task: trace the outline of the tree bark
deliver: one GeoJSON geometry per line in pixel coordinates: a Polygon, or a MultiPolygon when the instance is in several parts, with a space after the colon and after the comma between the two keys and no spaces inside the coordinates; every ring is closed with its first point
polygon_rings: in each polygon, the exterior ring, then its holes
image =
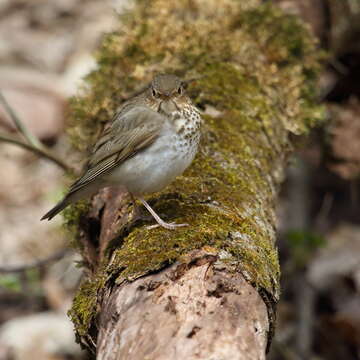
{"type": "Polygon", "coordinates": [[[75,244],[83,256],[87,276],[76,295],[70,315],[74,323],[78,341],[97,354],[100,359],[263,359],[273,336],[276,304],[279,298],[279,266],[275,241],[275,204],[287,157],[291,152],[295,135],[305,134],[323,115],[314,101],[314,82],[318,64],[318,56],[313,39],[299,21],[258,0],[247,1],[223,0],[220,12],[218,0],[183,0],[175,2],[155,0],[151,2],[138,1],[125,19],[120,32],[107,36],[99,53],[99,68],[88,77],[88,87],[72,104],[72,115],[69,121],[69,133],[76,149],[81,150],[94,140],[122,99],[137,90],[157,72],[174,72],[188,79],[196,78],[189,86],[188,93],[203,113],[204,125],[201,148],[190,169],[160,194],[152,195],[149,201],[166,220],[189,223],[188,227],[173,231],[159,228],[148,230],[146,222],[139,220],[128,195],[113,189],[104,189],[87,204],[81,203],[71,207],[65,215],[68,228],[75,234],[75,244]]]}
{"type": "Polygon", "coordinates": [[[192,263],[172,265],[156,274],[139,279],[131,283],[125,283],[112,290],[106,297],[102,306],[98,344],[98,359],[239,359],[264,359],[269,325],[266,306],[256,290],[240,274],[231,274],[221,262],[217,261],[215,256],[198,253],[193,255],[192,263]]]}

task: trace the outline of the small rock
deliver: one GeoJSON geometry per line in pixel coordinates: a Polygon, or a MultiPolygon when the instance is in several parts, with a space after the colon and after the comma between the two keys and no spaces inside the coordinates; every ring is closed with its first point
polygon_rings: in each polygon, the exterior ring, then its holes
{"type": "Polygon", "coordinates": [[[360,269],[360,227],[347,224],[343,224],[336,228],[327,238],[327,246],[320,250],[318,254],[309,266],[308,273],[308,279],[315,288],[322,290],[326,289],[334,285],[334,281],[341,277],[354,277],[356,280],[356,276],[360,269]]]}
{"type": "Polygon", "coordinates": [[[80,348],[75,342],[72,324],[65,314],[60,314],[53,312],[46,312],[28,316],[22,317],[10,320],[3,325],[0,329],[0,348],[8,349],[15,360],[27,360],[31,359],[42,360],[49,360],[55,357],[59,359],[61,355],[66,356],[80,356],[81,352],[80,348]]]}

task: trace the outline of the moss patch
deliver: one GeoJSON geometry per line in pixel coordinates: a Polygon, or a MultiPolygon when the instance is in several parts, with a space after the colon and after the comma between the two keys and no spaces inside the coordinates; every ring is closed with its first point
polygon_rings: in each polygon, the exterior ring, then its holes
{"type": "Polygon", "coordinates": [[[105,282],[101,275],[96,277],[96,281],[95,279],[85,281],[80,287],[73,301],[72,307],[69,311],[68,314],[70,318],[74,324],[76,330],[77,336],[82,337],[89,336],[89,330],[93,319],[97,311],[97,305],[98,293],[104,284],[105,282]]]}
{"type": "MultiPolygon", "coordinates": [[[[173,72],[185,78],[197,77],[188,90],[195,103],[203,110],[204,127],[201,148],[192,166],[179,178],[160,194],[148,197],[154,207],[166,220],[189,223],[189,227],[173,231],[162,229],[145,230],[145,226],[138,226],[119,242],[119,246],[111,254],[111,265],[104,264],[103,272],[87,282],[77,295],[72,312],[73,319],[81,319],[80,329],[86,329],[94,314],[87,316],[92,310],[100,278],[134,279],[139,276],[158,269],[179,259],[191,250],[209,246],[221,253],[258,288],[277,299],[279,295],[279,269],[274,230],[275,218],[273,204],[282,175],[285,158],[291,147],[289,134],[304,134],[322,118],[322,110],[314,102],[314,81],[319,65],[315,41],[298,19],[284,14],[270,5],[262,5],[260,0],[239,1],[233,0],[182,0],[172,2],[163,0],[144,1],[138,0],[133,10],[120,18],[122,23],[119,32],[108,35],[98,53],[98,69],[89,75],[81,94],[72,100],[72,111],[68,124],[68,133],[76,151],[85,151],[92,144],[123,99],[149,82],[156,72],[173,72]],[[80,305],[87,303],[85,310],[80,305]]],[[[79,205],[75,205],[68,213],[67,222],[76,226],[79,205]]]]}

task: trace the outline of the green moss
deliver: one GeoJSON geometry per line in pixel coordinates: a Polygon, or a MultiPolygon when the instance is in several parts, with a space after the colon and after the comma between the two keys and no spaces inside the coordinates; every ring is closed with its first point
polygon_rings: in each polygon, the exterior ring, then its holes
{"type": "Polygon", "coordinates": [[[90,207],[90,202],[85,200],[76,202],[72,205],[67,207],[63,212],[64,223],[64,227],[71,241],[71,246],[81,251],[83,248],[79,240],[80,232],[79,234],[80,227],[79,225],[82,217],[86,216],[87,213],[90,207]]]}
{"type": "Polygon", "coordinates": [[[234,214],[218,211],[212,207],[199,204],[194,198],[194,202],[184,202],[178,199],[165,199],[161,196],[156,205],[156,209],[161,212],[166,211],[167,218],[182,222],[187,222],[190,226],[182,228],[175,237],[171,232],[159,228],[148,230],[141,227],[135,230],[127,237],[123,246],[115,250],[115,257],[108,271],[111,272],[121,268],[125,269],[119,274],[119,279],[133,279],[146,273],[150,270],[156,270],[160,268],[165,264],[171,263],[191,250],[206,246],[221,247],[221,241],[227,237],[231,228],[232,223],[239,223],[239,219],[234,214]],[[183,214],[179,218],[178,214],[183,214]],[[196,216],[196,214],[201,214],[201,216],[196,216]]]}
{"type": "Polygon", "coordinates": [[[73,301],[72,308],[69,310],[68,315],[74,324],[78,336],[82,337],[88,335],[91,324],[91,322],[94,318],[96,314],[97,308],[97,299],[98,293],[103,285],[104,281],[101,275],[96,277],[96,280],[89,281],[85,281],[80,287],[73,301]]]}
{"type": "Polygon", "coordinates": [[[255,9],[251,9],[240,14],[238,21],[247,28],[249,32],[256,34],[257,38],[261,41],[261,45],[266,45],[269,51],[265,54],[283,65],[293,60],[297,61],[307,55],[309,50],[311,51],[313,47],[312,43],[309,39],[307,31],[299,18],[291,15],[285,14],[279,9],[277,9],[270,4],[266,4],[255,9]],[[271,28],[271,32],[267,31],[271,28]]]}
{"type": "MultiPolygon", "coordinates": [[[[271,5],[262,5],[256,0],[246,2],[223,0],[221,13],[218,0],[207,0],[205,8],[200,0],[171,2],[163,0],[155,0],[151,2],[138,1],[133,11],[121,20],[125,22],[120,32],[107,35],[98,54],[99,68],[88,76],[82,93],[71,102],[72,112],[68,125],[68,132],[76,150],[85,151],[94,141],[119,104],[127,97],[149,82],[155,73],[170,71],[186,78],[199,78],[190,84],[188,92],[199,108],[204,109],[204,127],[201,148],[191,167],[162,193],[150,196],[149,201],[166,220],[190,225],[175,232],[160,228],[147,230],[145,224],[139,224],[126,235],[118,239],[118,247],[107,253],[112,260],[109,266],[104,259],[103,270],[86,283],[75,300],[72,315],[83,334],[89,327],[100,278],[133,279],[180,259],[193,249],[210,247],[221,253],[255,286],[276,300],[279,295],[279,264],[275,244],[273,203],[281,177],[286,155],[291,147],[289,134],[306,134],[322,117],[322,111],[314,101],[315,78],[320,64],[315,42],[306,29],[295,17],[285,15],[271,5]]],[[[77,206],[67,213],[67,223],[75,228],[84,209],[77,206]]]]}

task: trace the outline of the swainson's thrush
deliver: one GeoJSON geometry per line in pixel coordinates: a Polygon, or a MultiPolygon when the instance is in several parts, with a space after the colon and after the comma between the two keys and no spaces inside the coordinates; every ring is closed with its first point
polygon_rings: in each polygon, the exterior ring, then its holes
{"type": "Polygon", "coordinates": [[[86,171],[76,182],[72,184],[68,193],[54,208],[44,215],[42,219],[51,219],[71,203],[94,194],[101,188],[111,186],[118,186],[125,187],[134,197],[138,198],[159,224],[168,229],[174,229],[185,224],[165,223],[143,198],[142,195],[160,191],[178,176],[182,174],[192,161],[196,153],[199,144],[201,119],[198,111],[185,93],[184,82],[175,75],[163,74],[155,76],[152,82],[143,92],[124,103],[100,138],[95,145],[88,162],[86,171]]]}

